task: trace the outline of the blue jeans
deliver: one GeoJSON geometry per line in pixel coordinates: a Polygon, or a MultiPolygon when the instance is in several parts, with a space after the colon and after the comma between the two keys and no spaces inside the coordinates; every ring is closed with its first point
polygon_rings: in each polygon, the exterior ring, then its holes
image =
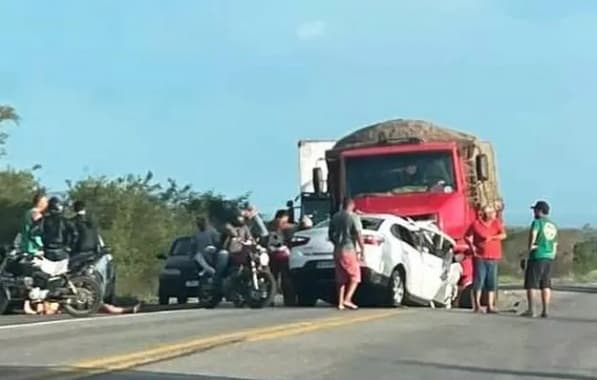
{"type": "Polygon", "coordinates": [[[473,288],[475,291],[479,291],[483,290],[492,292],[497,290],[497,279],[498,265],[497,261],[493,260],[487,260],[479,258],[475,258],[474,263],[474,277],[473,288]]]}

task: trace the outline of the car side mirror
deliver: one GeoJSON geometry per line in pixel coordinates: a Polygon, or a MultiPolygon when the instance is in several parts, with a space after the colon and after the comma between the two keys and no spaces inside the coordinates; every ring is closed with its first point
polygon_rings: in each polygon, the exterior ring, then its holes
{"type": "Polygon", "coordinates": [[[477,179],[480,181],[485,181],[489,180],[489,159],[487,155],[485,154],[479,154],[476,158],[475,162],[477,179]]]}
{"type": "Polygon", "coordinates": [[[167,256],[165,254],[161,253],[159,254],[157,254],[156,257],[158,260],[166,260],[167,258],[167,256]]]}

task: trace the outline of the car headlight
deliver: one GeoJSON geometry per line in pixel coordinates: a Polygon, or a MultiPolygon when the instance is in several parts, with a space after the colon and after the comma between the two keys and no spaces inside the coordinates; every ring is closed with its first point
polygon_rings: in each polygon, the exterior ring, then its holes
{"type": "Polygon", "coordinates": [[[268,254],[266,253],[261,253],[259,256],[259,263],[263,266],[268,266],[269,264],[270,259],[268,254]]]}

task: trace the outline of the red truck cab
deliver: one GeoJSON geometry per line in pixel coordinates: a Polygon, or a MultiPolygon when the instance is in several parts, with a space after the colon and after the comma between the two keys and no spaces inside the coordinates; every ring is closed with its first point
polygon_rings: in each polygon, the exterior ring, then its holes
{"type": "MultiPolygon", "coordinates": [[[[465,253],[468,249],[464,239],[469,228],[477,216],[481,204],[492,201],[497,202],[497,191],[487,193],[484,188],[497,187],[492,151],[489,158],[486,150],[479,149],[480,144],[473,136],[465,135],[469,140],[441,138],[430,139],[420,138],[426,133],[445,130],[425,122],[396,120],[367,127],[340,140],[333,149],[326,152],[328,171],[328,185],[333,211],[337,210],[343,198],[350,197],[354,199],[358,210],[367,213],[388,213],[419,220],[433,220],[457,242],[456,252],[465,253]],[[396,136],[406,129],[402,136],[396,136]]],[[[472,280],[472,266],[470,262],[464,262],[463,286],[472,280]]],[[[460,133],[447,130],[451,133],[460,133]]]]}

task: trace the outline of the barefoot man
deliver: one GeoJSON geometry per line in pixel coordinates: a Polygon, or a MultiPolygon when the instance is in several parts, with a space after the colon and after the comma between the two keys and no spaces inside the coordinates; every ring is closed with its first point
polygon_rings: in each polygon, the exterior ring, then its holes
{"type": "Polygon", "coordinates": [[[364,251],[364,247],[361,234],[362,228],[361,220],[354,212],[354,202],[350,199],[344,199],[342,209],[334,215],[329,226],[328,236],[330,241],[334,244],[334,256],[336,272],[336,279],[338,286],[338,309],[342,310],[346,308],[354,310],[357,308],[352,299],[357,288],[361,280],[361,274],[359,260],[362,260],[362,256],[364,251]]]}

